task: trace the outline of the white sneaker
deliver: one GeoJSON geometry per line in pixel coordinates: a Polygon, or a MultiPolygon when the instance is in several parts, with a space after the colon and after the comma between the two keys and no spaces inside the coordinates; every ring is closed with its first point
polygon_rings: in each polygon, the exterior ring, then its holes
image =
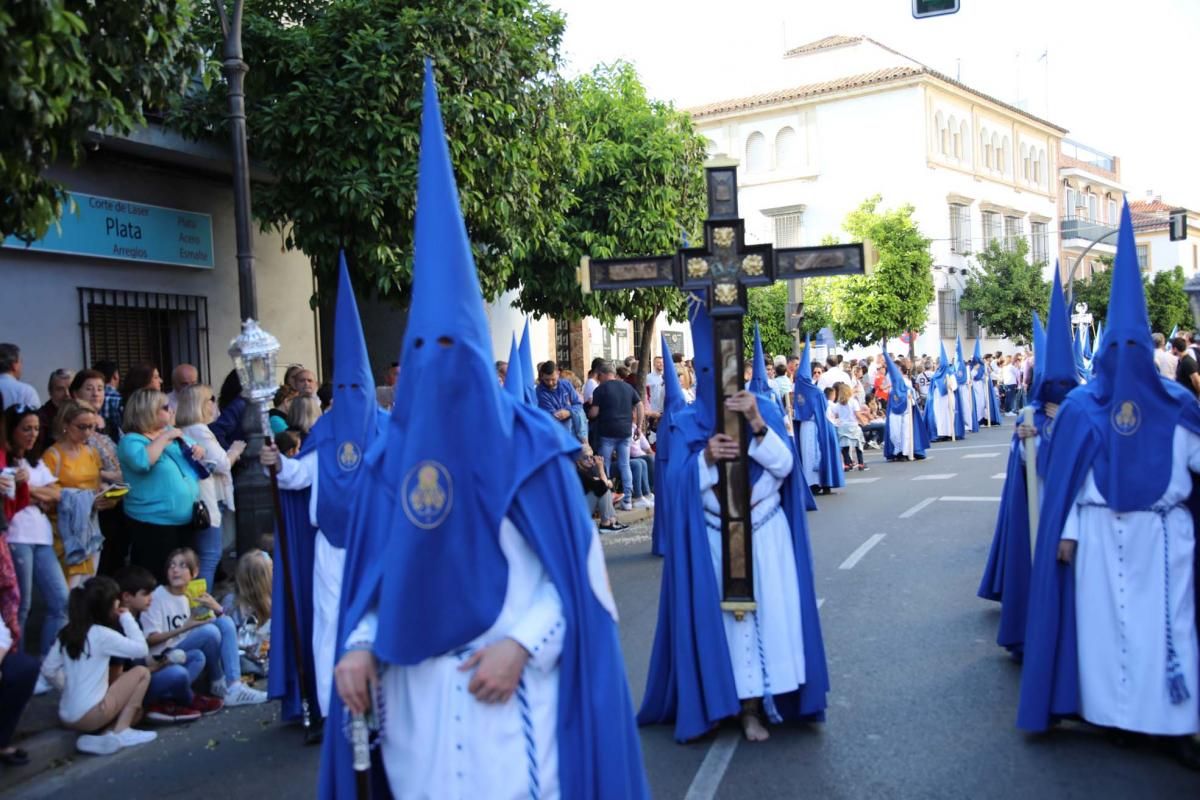
{"type": "Polygon", "coordinates": [[[122,747],[131,747],[152,742],[157,738],[157,733],[152,731],[145,731],[132,728],[129,728],[114,735],[122,747]]]}
{"type": "Polygon", "coordinates": [[[77,738],[76,747],[80,752],[95,755],[109,755],[121,750],[122,744],[116,734],[109,733],[100,735],[82,735],[77,738]]]}
{"type": "Polygon", "coordinates": [[[634,500],[632,504],[634,508],[645,509],[653,508],[653,503],[646,499],[645,496],[634,500]]]}
{"type": "Polygon", "coordinates": [[[52,685],[43,675],[39,674],[34,691],[34,695],[39,696],[43,695],[49,692],[53,687],[52,685]]]}
{"type": "Polygon", "coordinates": [[[268,698],[266,692],[260,690],[256,690],[240,682],[229,688],[224,700],[225,706],[228,707],[246,705],[261,704],[266,702],[268,698]]]}

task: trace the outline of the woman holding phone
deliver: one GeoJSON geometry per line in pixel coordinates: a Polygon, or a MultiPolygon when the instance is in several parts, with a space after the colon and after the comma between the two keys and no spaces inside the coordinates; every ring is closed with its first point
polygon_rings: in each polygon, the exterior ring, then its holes
{"type": "Polygon", "coordinates": [[[212,388],[204,384],[194,384],[181,390],[177,396],[176,423],[187,437],[204,449],[203,462],[211,476],[199,481],[200,498],[208,510],[211,524],[207,530],[195,532],[195,547],[199,562],[199,577],[205,579],[208,592],[213,590],[216,571],[224,544],[223,529],[233,531],[233,520],[234,496],[231,470],[245,449],[246,443],[240,440],[233,441],[227,450],[222,447],[208,426],[217,418],[217,406],[212,388]]]}

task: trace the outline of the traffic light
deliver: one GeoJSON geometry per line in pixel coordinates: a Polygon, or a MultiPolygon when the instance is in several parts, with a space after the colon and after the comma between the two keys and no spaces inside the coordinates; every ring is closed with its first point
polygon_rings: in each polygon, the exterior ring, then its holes
{"type": "Polygon", "coordinates": [[[1186,209],[1175,209],[1170,212],[1170,241],[1179,241],[1186,240],[1188,223],[1186,209]]]}
{"type": "Polygon", "coordinates": [[[960,0],[912,0],[912,14],[916,19],[956,13],[959,9],[960,0]]]}

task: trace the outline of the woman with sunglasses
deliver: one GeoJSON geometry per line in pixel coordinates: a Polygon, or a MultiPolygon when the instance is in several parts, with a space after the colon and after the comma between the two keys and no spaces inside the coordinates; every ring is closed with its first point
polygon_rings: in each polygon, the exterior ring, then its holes
{"type": "MultiPolygon", "coordinates": [[[[98,426],[97,415],[91,408],[74,401],[67,401],[55,421],[56,435],[54,444],[47,449],[43,457],[47,467],[56,478],[61,489],[92,492],[93,496],[90,509],[94,518],[97,512],[113,507],[116,501],[104,497],[100,492],[104,480],[102,476],[103,466],[99,451],[88,443],[98,426]]],[[[96,535],[89,535],[84,547],[85,553],[81,559],[78,554],[68,555],[64,540],[66,534],[61,506],[55,511],[54,520],[56,529],[55,548],[66,576],[69,588],[74,588],[96,573],[102,541],[97,520],[93,519],[96,535]]],[[[80,520],[82,525],[87,525],[89,520],[80,520]]]]}
{"type": "Polygon", "coordinates": [[[118,457],[130,491],[122,501],[131,543],[131,563],[149,569],[162,584],[166,582],[165,566],[172,550],[195,545],[194,506],[199,497],[200,462],[206,457],[203,448],[186,439],[182,430],[174,426],[174,416],[163,392],[147,388],[136,391],[127,399],[122,426],[124,432],[118,447],[118,457]]]}
{"type": "Polygon", "coordinates": [[[54,546],[54,528],[47,513],[56,507],[61,495],[61,488],[39,454],[36,445],[40,438],[39,410],[23,406],[9,406],[4,415],[4,432],[8,443],[6,456],[9,464],[19,470],[18,474],[29,487],[29,501],[12,516],[5,536],[12,556],[19,593],[17,627],[24,631],[35,588],[45,605],[45,618],[42,624],[40,645],[36,655],[43,656],[48,653],[59,630],[66,624],[68,589],[54,546]]]}

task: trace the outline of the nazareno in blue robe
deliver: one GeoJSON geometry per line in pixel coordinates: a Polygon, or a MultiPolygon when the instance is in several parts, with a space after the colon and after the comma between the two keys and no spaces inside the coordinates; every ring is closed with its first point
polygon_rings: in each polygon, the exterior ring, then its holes
{"type": "MultiPolygon", "coordinates": [[[[282,526],[277,526],[272,591],[272,618],[267,691],[269,698],[281,700],[281,718],[287,722],[302,718],[301,689],[296,666],[294,638],[298,638],[304,663],[305,697],[309,703],[311,717],[319,717],[320,709],[317,700],[312,644],[313,620],[313,578],[316,528],[311,524],[309,513],[311,488],[292,491],[280,490],[282,526]],[[284,587],[285,573],[280,542],[286,530],[287,553],[293,599],[299,632],[292,629],[284,587]]],[[[299,455],[304,456],[316,449],[317,438],[311,436],[306,438],[299,455]]]]}
{"type": "MultiPolygon", "coordinates": [[[[686,443],[686,451],[672,449],[671,465],[665,481],[675,518],[665,531],[669,534],[660,593],[659,614],[644,698],[637,718],[640,725],[674,723],[674,738],[682,743],[703,735],[721,720],[741,711],[720,609],[721,588],[713,570],[699,487],[697,459],[702,458],[709,431],[693,405],[679,415],[680,438],[672,441],[686,443]]],[[[798,462],[781,489],[783,506],[792,532],[800,595],[807,682],[795,692],[764,699],[764,706],[772,703],[783,720],[824,721],[829,680],[817,606],[806,518],[805,488],[798,462]]],[[[760,414],[775,433],[787,441],[783,420],[774,403],[759,399],[760,414]]]]}
{"type": "MultiPolygon", "coordinates": [[[[893,460],[896,456],[892,444],[890,434],[891,414],[903,415],[909,407],[909,388],[890,356],[884,351],[885,363],[888,370],[891,386],[885,418],[884,443],[884,456],[886,460],[893,460]]],[[[914,403],[911,408],[913,424],[913,450],[915,459],[920,460],[926,458],[926,451],[930,445],[930,437],[925,418],[918,406],[914,403]]]]}
{"type": "MultiPolygon", "coordinates": [[[[588,553],[596,530],[582,501],[574,459],[579,447],[546,412],[503,395],[513,414],[512,449],[516,468],[507,516],[538,556],[562,600],[562,612],[567,625],[559,667],[558,736],[558,773],[563,798],[649,798],[615,620],[593,594],[588,575],[588,553]]],[[[352,529],[357,533],[348,542],[344,585],[376,585],[387,566],[383,558],[397,501],[386,457],[388,436],[382,436],[367,455],[370,484],[354,498],[352,529]]],[[[356,792],[345,706],[333,691],[324,741],[319,785],[321,798],[353,798],[356,792]]],[[[350,608],[350,591],[343,591],[337,643],[337,659],[343,655],[346,638],[379,589],[358,593],[357,608],[350,608]]],[[[373,799],[391,797],[384,772],[376,757],[370,777],[373,799]]]]}
{"type": "Polygon", "coordinates": [[[793,397],[794,441],[796,454],[802,461],[803,453],[800,423],[814,421],[817,428],[817,443],[821,458],[818,470],[819,486],[823,488],[841,488],[845,486],[844,467],[836,429],[827,416],[828,404],[823,391],[807,376],[811,374],[808,355],[811,347],[806,344],[805,354],[796,375],[793,397]]]}

